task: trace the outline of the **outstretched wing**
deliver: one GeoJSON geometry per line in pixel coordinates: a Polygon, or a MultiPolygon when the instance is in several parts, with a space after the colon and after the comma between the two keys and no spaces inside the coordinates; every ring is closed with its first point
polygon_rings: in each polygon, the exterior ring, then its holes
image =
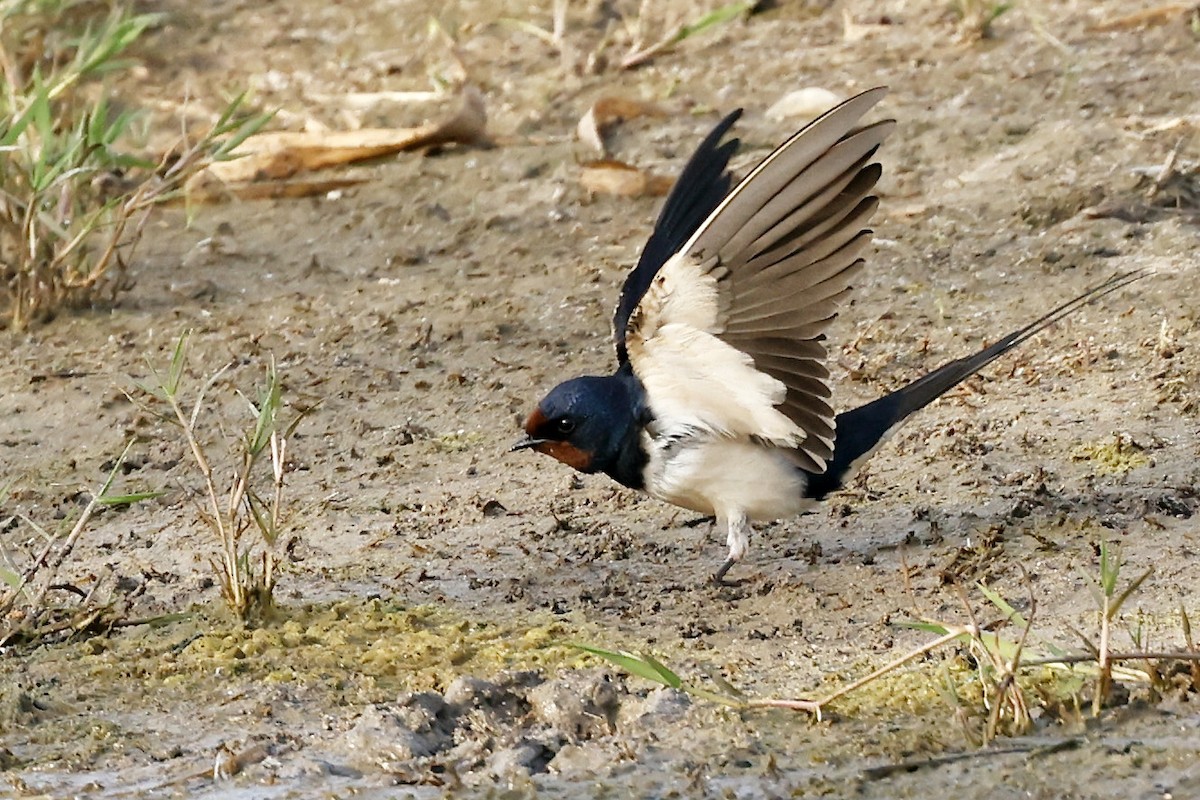
{"type": "MultiPolygon", "coordinates": [[[[857,95],[826,113],[783,143],[712,209],[679,246],[656,270],[639,264],[627,282],[618,309],[632,307],[617,341],[646,390],[651,410],[663,426],[699,427],[732,436],[756,438],[788,449],[798,466],[818,474],[833,452],[834,420],[823,335],[864,262],[860,256],[872,233],[865,227],[878,202],[870,193],[882,171],[871,159],[895,123],[889,120],[861,127],[858,120],[886,94],[880,87],[857,95]]],[[[728,160],[711,134],[702,146],[708,171],[697,169],[699,193],[716,192],[728,160]]],[[[684,205],[678,186],[667,205],[684,205]]],[[[664,234],[660,241],[672,243],[682,226],[664,234]]]]}
{"type": "Polygon", "coordinates": [[[688,161],[668,196],[636,266],[625,281],[613,319],[613,333],[619,364],[627,362],[626,333],[630,317],[661,267],[671,256],[675,255],[726,197],[732,184],[732,177],[727,171],[728,162],[739,146],[737,138],[721,143],[723,137],[742,115],[739,108],[723,118],[704,139],[688,161]]]}

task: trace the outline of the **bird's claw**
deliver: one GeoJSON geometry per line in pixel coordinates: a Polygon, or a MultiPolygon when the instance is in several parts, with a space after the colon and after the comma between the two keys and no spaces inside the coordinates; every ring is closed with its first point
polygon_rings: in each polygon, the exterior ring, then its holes
{"type": "Polygon", "coordinates": [[[736,563],[735,559],[730,558],[725,560],[713,575],[711,581],[715,586],[726,586],[731,585],[731,582],[725,580],[725,576],[731,567],[736,563]]]}

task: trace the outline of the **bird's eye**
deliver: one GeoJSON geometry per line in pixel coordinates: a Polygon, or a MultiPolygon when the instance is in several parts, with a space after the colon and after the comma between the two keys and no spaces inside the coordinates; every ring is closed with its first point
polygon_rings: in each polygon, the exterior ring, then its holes
{"type": "Polygon", "coordinates": [[[557,432],[564,435],[568,435],[574,431],[576,427],[575,421],[567,417],[563,417],[556,420],[554,424],[557,432]]]}

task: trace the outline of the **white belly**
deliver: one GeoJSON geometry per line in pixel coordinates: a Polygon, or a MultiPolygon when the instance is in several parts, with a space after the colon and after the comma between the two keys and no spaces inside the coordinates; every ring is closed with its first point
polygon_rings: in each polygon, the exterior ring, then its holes
{"type": "Polygon", "coordinates": [[[780,451],[747,441],[722,438],[690,438],[666,448],[648,436],[645,443],[650,456],[645,472],[645,484],[649,494],[672,504],[725,519],[739,516],[754,520],[772,520],[795,515],[813,503],[803,497],[805,477],[780,451]]]}

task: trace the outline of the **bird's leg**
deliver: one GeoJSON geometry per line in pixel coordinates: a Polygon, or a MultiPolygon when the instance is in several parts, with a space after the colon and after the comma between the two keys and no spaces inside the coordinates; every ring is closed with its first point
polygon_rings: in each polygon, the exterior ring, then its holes
{"type": "Polygon", "coordinates": [[[717,570],[713,577],[714,583],[721,584],[725,582],[724,577],[730,568],[743,557],[748,548],[751,526],[744,514],[738,512],[725,517],[728,528],[727,541],[729,549],[728,557],[717,570]]]}

